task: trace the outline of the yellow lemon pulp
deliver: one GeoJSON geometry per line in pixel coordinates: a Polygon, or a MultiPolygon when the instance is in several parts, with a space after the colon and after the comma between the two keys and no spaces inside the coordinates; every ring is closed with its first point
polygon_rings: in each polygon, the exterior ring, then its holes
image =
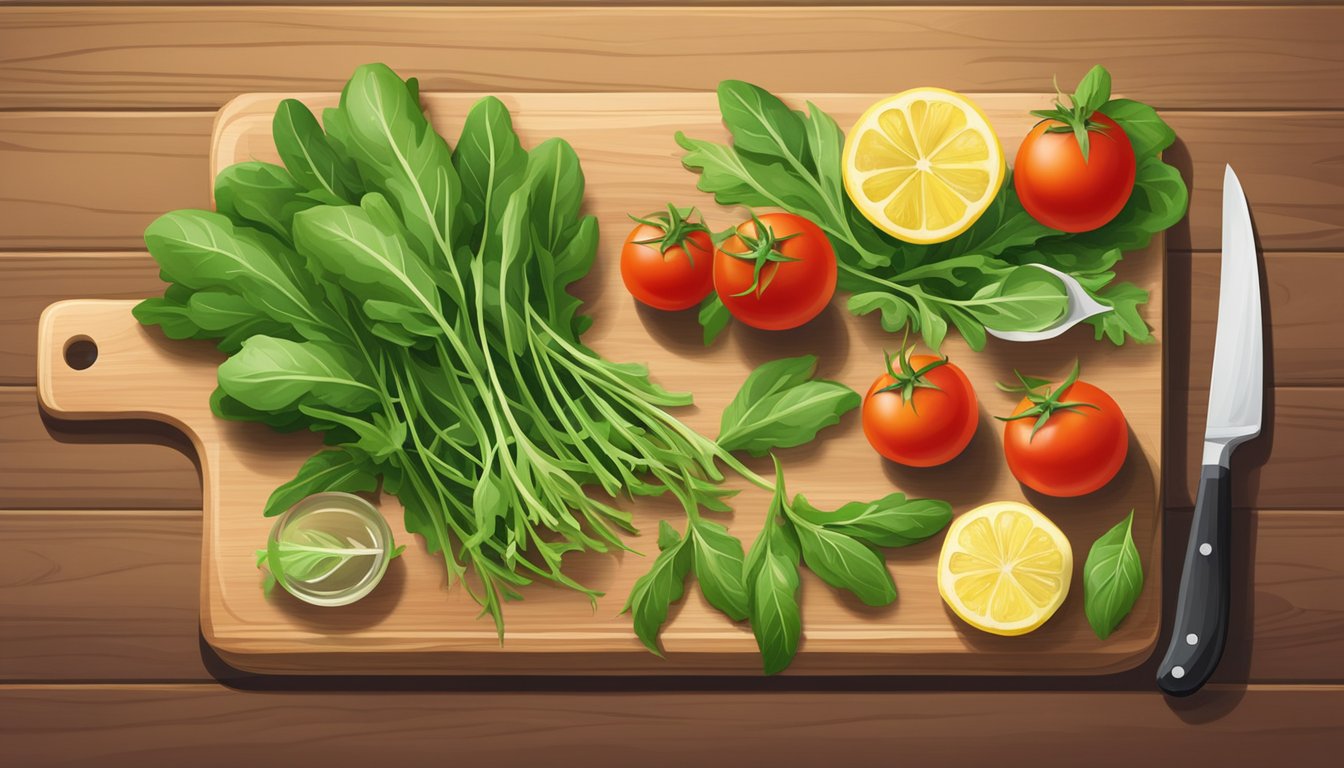
{"type": "Polygon", "coordinates": [[[998,635],[1019,635],[1032,631],[1047,621],[1063,602],[1071,584],[1073,561],[1071,547],[1066,537],[1048,518],[1032,507],[1016,502],[993,502],[960,515],[949,527],[941,552],[938,570],[939,590],[945,602],[963,620],[981,630],[998,635]]]}
{"type": "Polygon", "coordinates": [[[969,228],[991,204],[1004,178],[1007,168],[1000,143],[984,113],[964,96],[939,88],[917,88],[884,99],[871,106],[849,132],[844,149],[843,178],[850,199],[875,226],[902,240],[914,243],[935,243],[951,239],[969,228]]]}

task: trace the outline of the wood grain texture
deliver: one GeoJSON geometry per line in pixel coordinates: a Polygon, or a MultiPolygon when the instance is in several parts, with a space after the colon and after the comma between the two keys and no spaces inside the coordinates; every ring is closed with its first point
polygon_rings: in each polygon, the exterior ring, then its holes
{"type": "Polygon", "coordinates": [[[201,517],[199,511],[37,511],[0,512],[0,541],[4,541],[0,571],[0,680],[209,680],[197,643],[201,517]]]}
{"type": "Polygon", "coordinates": [[[201,503],[200,482],[186,440],[176,431],[158,424],[128,422],[75,426],[42,417],[34,387],[0,387],[0,509],[106,509],[197,509],[201,503]]]}
{"type": "MultiPolygon", "coordinates": [[[[0,539],[6,543],[0,567],[0,680],[55,681],[210,681],[222,671],[202,658],[198,630],[201,519],[199,511],[36,510],[0,512],[0,539]]],[[[1337,556],[1344,543],[1344,516],[1333,512],[1251,511],[1238,518],[1236,546],[1245,548],[1249,557],[1237,559],[1233,580],[1236,595],[1226,657],[1215,682],[1344,682],[1344,562],[1337,556]]],[[[1189,527],[1189,509],[1169,511],[1163,539],[1167,542],[1162,582],[1171,593],[1179,577],[1181,546],[1189,527]]],[[[1149,679],[1141,674],[1089,680],[1087,687],[1147,687],[1149,679]]],[[[997,680],[982,683],[990,688],[1031,684],[1029,679],[1019,683],[997,680]]]]}
{"type": "MultiPolygon", "coordinates": [[[[186,430],[201,459],[206,494],[201,632],[229,663],[251,671],[313,673],[443,672],[462,673],[743,673],[757,668],[756,648],[749,634],[709,609],[697,592],[686,599],[663,634],[666,662],[640,648],[619,608],[645,563],[632,557],[575,556],[566,569],[573,578],[608,592],[593,613],[582,596],[553,589],[528,589],[525,600],[508,607],[508,637],[503,647],[462,589],[442,591],[442,566],[416,542],[371,597],[338,612],[262,596],[253,553],[272,523],[256,514],[267,496],[319,446],[313,435],[277,435],[257,425],[222,422],[211,417],[207,403],[219,357],[208,345],[167,342],[134,322],[128,301],[59,303],[45,311],[39,337],[39,392],[47,410],[80,420],[122,416],[163,420],[186,430]],[[74,372],[59,359],[65,338],[91,336],[101,350],[97,364],[74,372]]],[[[905,588],[899,605],[881,610],[863,610],[806,576],[804,588],[805,648],[792,673],[1075,674],[1117,671],[1145,660],[1157,636],[1160,605],[1157,587],[1144,593],[1127,623],[1103,645],[1093,637],[1076,598],[1050,623],[1027,638],[983,638],[947,614],[930,580],[937,549],[927,545],[899,551],[887,559],[894,576],[905,588]]],[[[988,433],[945,472],[902,472],[884,466],[859,438],[852,417],[843,431],[788,457],[792,490],[805,489],[821,508],[890,492],[892,483],[914,495],[938,495],[962,511],[989,498],[1021,498],[1021,489],[1004,470],[988,433]]],[[[1160,348],[1149,346],[1107,352],[1115,367],[1094,366],[1092,379],[1109,389],[1129,415],[1135,443],[1121,478],[1087,501],[1032,499],[1072,537],[1089,542],[1114,523],[1111,509],[1136,508],[1135,540],[1149,564],[1158,559],[1160,514],[1157,504],[1161,396],[1132,371],[1142,368],[1160,379],[1160,348]]],[[[660,379],[674,390],[694,386],[700,409],[683,416],[690,427],[711,433],[718,414],[751,366],[780,354],[764,339],[755,345],[723,344],[708,354],[696,348],[643,349],[660,379]]],[[[824,375],[858,386],[868,381],[883,338],[857,331],[855,324],[833,319],[817,332],[790,340],[796,349],[821,354],[824,375]]],[[[621,360],[648,341],[640,318],[629,305],[602,312],[589,340],[599,353],[621,360]]],[[[1014,398],[986,388],[985,376],[1006,351],[993,345],[979,356],[960,355],[963,367],[980,388],[986,408],[1006,409],[1014,398]]],[[[750,488],[737,498],[730,529],[747,541],[754,537],[768,498],[750,488]]],[[[1014,358],[1034,360],[1039,369],[1073,355],[1053,341],[1014,358]]],[[[640,503],[636,517],[646,529],[654,516],[680,521],[680,511],[665,504],[640,503]]],[[[601,183],[590,169],[589,201],[603,213],[601,183]]],[[[384,497],[381,508],[399,530],[400,509],[394,498],[384,497]]],[[[1142,284],[1160,288],[1141,274],[1130,274],[1142,284]]],[[[949,353],[957,356],[960,341],[949,341],[949,353]]]]}
{"type": "Polygon", "coordinates": [[[1033,766],[1077,766],[1080,754],[1096,765],[1167,764],[1182,757],[1209,765],[1268,765],[1291,753],[1294,766],[1334,766],[1344,742],[1344,687],[1212,687],[1189,700],[1166,701],[1158,692],[822,692],[722,691],[589,693],[367,692],[251,692],[210,685],[0,687],[0,735],[16,763],[33,768],[60,765],[188,764],[202,768],[261,764],[301,747],[304,759],[330,766],[366,766],[389,758],[412,765],[442,761],[446,750],[460,764],[502,766],[571,765],[628,767],[636,750],[640,766],[681,766],[749,755],[753,764],[830,765],[839,750],[854,764],[885,764],[895,754],[915,765],[1000,764],[1009,756],[1029,755],[1033,766]]]}
{"type": "MultiPolygon", "coordinates": [[[[1266,391],[1263,432],[1259,437],[1237,449],[1232,458],[1233,504],[1239,506],[1296,509],[1339,509],[1344,501],[1340,491],[1340,479],[1344,474],[1344,390],[1337,388],[1310,388],[1282,387],[1266,391]]],[[[1189,422],[1185,435],[1173,429],[1166,434],[1166,502],[1168,507],[1192,506],[1202,453],[1203,428],[1208,396],[1208,389],[1191,389],[1183,399],[1185,416],[1176,405],[1170,411],[1171,423],[1189,422]]]]}
{"type": "Polygon", "coordinates": [[[427,91],[574,90],[706,90],[727,75],[757,82],[772,89],[882,91],[892,88],[893,73],[938,73],[940,84],[957,90],[1037,92],[1058,72],[1062,82],[1074,82],[1093,61],[1107,62],[1121,88],[1162,107],[1287,108],[1344,108],[1344,48],[1338,45],[1344,7],[1224,8],[1061,8],[1042,14],[1027,8],[783,8],[765,15],[752,8],[399,8],[329,8],[318,14],[304,8],[10,8],[0,10],[0,108],[217,107],[239,92],[336,90],[355,65],[375,58],[420,77],[427,91]],[[647,45],[650,35],[677,45],[647,45]]]}
{"type": "MultiPolygon", "coordinates": [[[[363,6],[416,7],[445,5],[439,0],[0,0],[0,6],[202,6],[222,7],[241,6],[253,7],[284,6],[363,6]]],[[[466,7],[580,6],[601,7],[611,5],[630,7],[710,7],[719,6],[742,7],[817,7],[817,0],[621,0],[617,3],[606,0],[588,0],[584,3],[573,0],[459,0],[451,5],[466,7]]],[[[1174,7],[1211,5],[1220,6],[1309,6],[1332,5],[1332,0],[1111,0],[1104,4],[1090,3],[1085,0],[1036,0],[1032,6],[1151,6],[1174,7]]],[[[854,7],[929,7],[929,0],[846,0],[844,5],[854,7]]],[[[951,6],[1014,6],[1022,4],[1014,0],[944,0],[938,5],[951,6]]]]}
{"type": "MultiPolygon", "coordinates": [[[[0,250],[41,250],[143,249],[142,231],[158,214],[174,209],[209,205],[207,146],[214,116],[202,113],[0,113],[0,188],[0,250]]],[[[1193,189],[1189,218],[1168,233],[1169,249],[1217,252],[1221,246],[1221,183],[1224,163],[1233,162],[1251,200],[1263,248],[1270,250],[1344,250],[1344,173],[1340,173],[1339,136],[1344,135],[1344,113],[1172,112],[1164,115],[1178,133],[1179,141],[1166,155],[1180,169],[1193,189]]],[[[690,129],[681,112],[652,112],[647,119],[658,122],[667,139],[658,152],[637,160],[648,173],[678,168],[680,154],[671,139],[677,129],[690,129]]],[[[657,174],[655,190],[673,200],[692,195],[695,177],[688,173],[657,174]]],[[[682,96],[690,103],[713,103],[712,93],[682,96]]],[[[645,179],[634,175],[626,180],[636,197],[645,179]]],[[[853,97],[856,101],[877,99],[877,94],[853,97]]]]}
{"type": "Polygon", "coordinates": [[[213,115],[201,113],[0,113],[0,200],[0,249],[56,248],[74,250],[143,248],[142,234],[145,226],[162,212],[177,208],[209,206],[211,185],[203,173],[213,115]]]}
{"type": "MultiPolygon", "coordinates": [[[[688,601],[662,635],[672,661],[664,665],[640,649],[619,609],[646,563],[632,558],[576,558],[569,573],[607,593],[594,612],[583,609],[581,596],[536,589],[510,610],[508,638],[501,649],[491,627],[470,620],[478,611],[461,589],[441,593],[441,564],[420,556],[394,563],[399,582],[338,616],[261,598],[253,553],[271,525],[254,512],[317,446],[310,434],[283,441],[263,431],[223,425],[204,408],[218,358],[160,346],[128,316],[126,303],[59,304],[45,313],[39,344],[39,391],[47,408],[84,419],[125,411],[185,426],[201,457],[206,490],[202,628],[206,639],[229,660],[248,669],[270,671],[559,671],[751,671],[758,663],[752,638],[697,601],[688,601]],[[60,345],[79,332],[92,335],[103,353],[97,366],[73,372],[59,361],[60,345]]],[[[1125,629],[1101,646],[1076,606],[1030,637],[1007,642],[974,637],[946,612],[933,589],[908,589],[898,605],[855,621],[855,606],[813,586],[805,600],[807,653],[794,670],[816,673],[872,671],[957,674],[1026,671],[1048,674],[1112,671],[1146,659],[1158,632],[1159,592],[1140,602],[1125,629]]],[[[827,375],[861,389],[870,382],[886,336],[859,319],[836,315],[797,334],[748,339],[744,331],[708,352],[688,338],[668,339],[670,317],[635,311],[614,268],[619,242],[608,238],[584,291],[597,322],[586,341],[610,359],[647,359],[655,371],[666,370],[669,386],[696,391],[699,410],[684,417],[693,428],[712,433],[718,413],[763,355],[816,351],[827,375]]],[[[704,137],[726,138],[713,98],[694,94],[505,94],[524,145],[533,146],[549,135],[564,135],[585,160],[586,208],[609,227],[626,228],[626,211],[655,209],[665,197],[663,185],[683,181],[684,171],[661,160],[669,119],[704,137]]],[[[894,481],[911,493],[949,498],[962,510],[991,499],[1020,498],[1021,489],[983,447],[944,473],[884,471],[864,441],[818,445],[790,467],[790,481],[822,506],[883,495],[894,481]]],[[[1117,507],[1137,509],[1136,539],[1151,563],[1157,559],[1161,512],[1158,500],[1162,395],[1160,346],[1128,346],[1099,358],[1089,373],[1125,406],[1134,435],[1133,462],[1106,495],[1117,507]]],[[[216,121],[211,170],[246,159],[274,159],[269,127],[279,96],[243,96],[227,105],[216,121]]],[[[960,340],[948,346],[991,406],[990,384],[1006,357],[1044,371],[1098,347],[1076,337],[1029,349],[994,342],[983,355],[958,354],[960,340]]],[[[1003,134],[1008,151],[1031,124],[1030,108],[1049,102],[1044,96],[983,95],[977,100],[1003,134]]],[[[1089,506],[1031,498],[1069,532],[1093,538],[1114,522],[1089,506]]],[[[429,93],[424,106],[440,125],[460,125],[475,96],[429,93]]],[[[1125,275],[1161,297],[1161,245],[1136,255],[1125,275]]],[[[898,582],[929,582],[934,549],[892,556],[898,582]]],[[[767,499],[743,494],[732,527],[744,541],[754,539],[767,499]]],[[[869,104],[868,96],[817,96],[841,121],[850,122],[869,104]]],[[[733,216],[699,193],[692,198],[710,218],[733,216]]],[[[665,505],[639,505],[641,512],[682,517],[665,505]]],[[[316,111],[335,100],[329,95],[304,97],[316,111]]],[[[1161,337],[1160,299],[1147,315],[1161,337]]],[[[400,508],[389,498],[385,510],[399,519],[400,508]]],[[[1016,398],[995,392],[1003,410],[1016,398]]]]}
{"type": "Polygon", "coordinates": [[[109,253],[0,253],[0,279],[4,300],[0,302],[0,385],[33,385],[36,380],[36,356],[37,322],[42,310],[49,304],[65,298],[106,298],[137,299],[161,293],[164,285],[158,277],[158,267],[146,253],[113,252],[109,253]]]}
{"type": "MultiPolygon", "coordinates": [[[[173,429],[141,422],[100,426],[41,416],[32,387],[0,387],[0,508],[67,509],[185,508],[200,505],[200,486],[187,441],[173,429]]],[[[1282,387],[1274,390],[1272,407],[1266,409],[1266,434],[1237,452],[1234,463],[1242,472],[1233,490],[1238,506],[1292,509],[1343,509],[1334,479],[1344,473],[1344,390],[1332,387],[1282,387]]],[[[1192,505],[1208,392],[1173,390],[1167,400],[1169,431],[1165,439],[1166,505],[1175,509],[1192,505]]]]}
{"type": "MultiPolygon", "coordinates": [[[[67,252],[0,252],[0,281],[7,299],[0,303],[0,384],[34,385],[36,378],[35,350],[38,316],[47,305],[68,298],[142,298],[162,291],[156,263],[144,252],[71,253],[67,252]]],[[[1263,255],[1268,298],[1266,339],[1274,352],[1273,382],[1280,386],[1344,386],[1344,334],[1338,333],[1337,286],[1344,283],[1344,252],[1271,252],[1263,255]]],[[[1169,383],[1179,391],[1206,387],[1211,363],[1218,300],[1219,254],[1168,250],[1167,283],[1169,321],[1191,330],[1169,339],[1169,383]]],[[[1202,414],[1193,414],[1188,426],[1196,432],[1202,429],[1202,414]]]]}

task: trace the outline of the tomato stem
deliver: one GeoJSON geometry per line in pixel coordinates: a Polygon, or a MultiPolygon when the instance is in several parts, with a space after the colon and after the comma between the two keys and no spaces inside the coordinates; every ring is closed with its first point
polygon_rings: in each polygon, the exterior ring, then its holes
{"type": "Polygon", "coordinates": [[[916,370],[910,360],[910,353],[915,345],[907,346],[908,328],[903,336],[897,358],[900,368],[899,374],[892,366],[893,356],[884,350],[885,367],[889,376],[893,379],[893,383],[882,388],[877,392],[898,392],[905,403],[909,403],[914,411],[915,406],[913,397],[916,389],[925,388],[941,391],[941,388],[927,379],[927,374],[937,368],[948,364],[949,360],[944,356],[927,364],[916,370]]]}
{"type": "Polygon", "coordinates": [[[775,235],[773,229],[766,225],[752,212],[752,219],[755,229],[755,236],[748,235],[738,230],[735,235],[747,247],[746,251],[738,253],[725,250],[721,251],[726,255],[739,260],[753,263],[753,282],[748,288],[738,293],[732,294],[733,297],[740,297],[755,293],[758,298],[763,294],[773,278],[773,272],[762,285],[761,276],[765,264],[772,263],[797,262],[801,259],[784,255],[779,249],[779,245],[801,233],[795,233],[781,237],[775,235]]]}
{"type": "Polygon", "coordinates": [[[696,232],[702,232],[713,237],[702,216],[698,222],[690,220],[699,213],[695,208],[681,209],[669,202],[666,212],[653,212],[644,217],[629,216],[636,223],[655,228],[663,232],[661,236],[632,242],[639,245],[658,245],[660,254],[665,255],[673,247],[680,247],[693,268],[694,258],[691,245],[695,242],[689,239],[689,235],[696,232]]]}
{"type": "Polygon", "coordinates": [[[1079,363],[1076,359],[1071,373],[1058,387],[1051,389],[1048,380],[1026,376],[1014,370],[1022,386],[1014,386],[996,382],[996,386],[1003,391],[1023,394],[1033,405],[1020,413],[1004,417],[994,417],[1004,422],[1032,418],[1037,418],[1028,441],[1045,425],[1053,414],[1060,411],[1077,411],[1084,406],[1099,410],[1099,406],[1086,402],[1060,400],[1061,396],[1077,381],[1080,373],[1079,363]]]}

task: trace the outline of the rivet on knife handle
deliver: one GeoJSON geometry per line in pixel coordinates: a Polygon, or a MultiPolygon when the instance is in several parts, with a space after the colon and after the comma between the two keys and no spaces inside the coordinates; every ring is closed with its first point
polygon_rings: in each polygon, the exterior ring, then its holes
{"type": "Polygon", "coordinates": [[[1229,535],[1230,521],[1230,472],[1228,467],[1216,464],[1203,467],[1179,591],[1174,629],[1167,652],[1159,667],[1157,683],[1163,691],[1174,696],[1184,696],[1195,692],[1208,680],[1222,655],[1228,624],[1230,581],[1229,535]]]}

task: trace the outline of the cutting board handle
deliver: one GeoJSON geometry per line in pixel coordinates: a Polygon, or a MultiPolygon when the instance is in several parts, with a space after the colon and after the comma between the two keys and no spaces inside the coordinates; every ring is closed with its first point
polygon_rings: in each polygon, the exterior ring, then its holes
{"type": "Polygon", "coordinates": [[[40,317],[38,345],[38,395],[44,410],[65,419],[141,418],[173,424],[195,439],[211,424],[208,401],[216,379],[215,369],[224,357],[207,343],[185,343],[168,341],[157,328],[142,327],[131,313],[137,301],[73,300],[48,305],[40,317]]]}

